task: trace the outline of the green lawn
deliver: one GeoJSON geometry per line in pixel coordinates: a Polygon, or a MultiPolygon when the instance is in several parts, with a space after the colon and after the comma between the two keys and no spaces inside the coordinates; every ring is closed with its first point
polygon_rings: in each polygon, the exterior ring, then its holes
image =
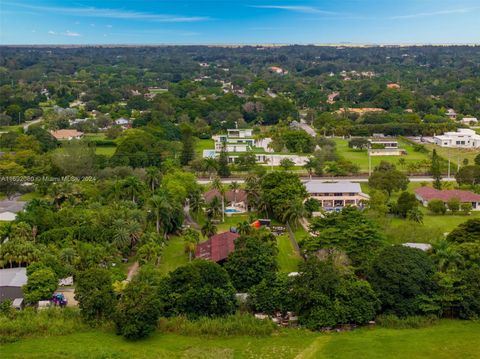
{"type": "Polygon", "coordinates": [[[116,147],[114,146],[96,146],[95,151],[96,154],[99,155],[104,155],[110,157],[115,153],[116,149],[116,147]]]}
{"type": "Polygon", "coordinates": [[[222,223],[220,219],[220,223],[216,224],[217,229],[219,233],[223,232],[231,230],[230,229],[230,227],[237,227],[238,224],[245,221],[251,222],[249,220],[249,215],[247,214],[234,214],[230,216],[225,215],[225,221],[222,223]]]}
{"type": "Polygon", "coordinates": [[[40,193],[34,192],[30,192],[24,194],[19,197],[19,200],[24,201],[30,201],[34,199],[40,199],[44,197],[40,193]]]}
{"type": "Polygon", "coordinates": [[[203,155],[203,150],[209,149],[213,149],[215,148],[214,141],[211,139],[198,139],[195,144],[195,151],[197,156],[201,158],[203,155]]]}
{"type": "Polygon", "coordinates": [[[298,265],[301,260],[300,255],[295,251],[291,242],[287,234],[283,235],[277,237],[277,245],[279,252],[277,258],[280,271],[288,273],[298,271],[298,265]]]}
{"type": "Polygon", "coordinates": [[[445,320],[434,326],[418,329],[404,329],[364,328],[350,332],[325,334],[293,329],[284,329],[273,335],[264,337],[235,336],[218,338],[186,336],[157,333],[142,341],[136,342],[129,342],[110,332],[97,329],[69,335],[30,339],[26,339],[0,347],[2,358],[164,358],[264,358],[280,359],[284,358],[367,359],[402,359],[421,358],[444,359],[456,358],[469,359],[480,358],[480,322],[445,320]]]}
{"type": "MultiPolygon", "coordinates": [[[[462,223],[470,219],[475,218],[480,218],[480,211],[474,211],[468,216],[460,214],[458,215],[452,215],[448,213],[444,215],[437,215],[431,214],[426,208],[422,207],[420,208],[424,214],[423,225],[426,227],[436,231],[440,231],[442,233],[449,233],[455,228],[462,223]]],[[[393,218],[391,222],[392,227],[404,225],[409,223],[407,220],[399,218],[393,218]]],[[[417,238],[416,241],[414,237],[411,242],[422,242],[422,238],[417,238]]]]}
{"type": "Polygon", "coordinates": [[[439,156],[440,156],[446,160],[450,157],[452,166],[451,169],[453,175],[456,171],[456,167],[459,161],[461,166],[463,164],[463,160],[467,159],[469,164],[474,164],[474,159],[476,155],[480,154],[480,149],[468,149],[446,148],[442,147],[432,144],[427,144],[424,146],[431,151],[436,150],[439,156]]]}
{"type": "MultiPolygon", "coordinates": [[[[409,162],[417,162],[421,160],[428,159],[430,155],[423,153],[413,151],[413,146],[405,141],[399,140],[399,147],[407,151],[407,155],[399,156],[371,156],[372,169],[382,161],[386,161],[395,164],[401,170],[405,169],[409,162]],[[406,162],[403,168],[397,164],[400,158],[404,158],[406,162]]],[[[367,150],[360,151],[349,148],[347,139],[343,139],[335,138],[337,152],[346,159],[351,161],[359,166],[361,172],[368,172],[369,166],[368,154],[367,150]]]]}
{"type": "MultiPolygon", "coordinates": [[[[472,218],[480,218],[480,211],[472,211],[470,215],[466,216],[461,214],[456,215],[452,215],[448,213],[445,215],[435,215],[430,213],[427,208],[420,206],[420,208],[424,214],[424,221],[423,225],[427,228],[444,233],[450,232],[460,224],[472,218]]],[[[407,220],[396,217],[393,217],[388,225],[394,228],[410,224],[407,220]]],[[[408,185],[407,191],[413,193],[415,189],[423,186],[422,182],[410,182],[408,185]]],[[[363,192],[368,194],[370,190],[368,183],[362,182],[361,187],[363,192]]],[[[396,202],[401,192],[396,192],[392,194],[391,201],[396,202]]],[[[422,242],[422,238],[412,238],[411,242],[422,242]]],[[[427,185],[431,186],[431,182],[427,185]]]]}
{"type": "Polygon", "coordinates": [[[184,241],[182,237],[175,236],[170,238],[168,242],[163,251],[161,258],[161,262],[159,268],[162,273],[167,274],[175,269],[188,263],[188,255],[184,251],[184,241]]]}
{"type": "Polygon", "coordinates": [[[95,140],[105,140],[106,138],[106,137],[105,133],[87,133],[83,136],[89,139],[94,141],[95,140]]]}
{"type": "Polygon", "coordinates": [[[0,126],[0,132],[22,132],[23,128],[23,124],[19,125],[5,126],[0,126]]]}

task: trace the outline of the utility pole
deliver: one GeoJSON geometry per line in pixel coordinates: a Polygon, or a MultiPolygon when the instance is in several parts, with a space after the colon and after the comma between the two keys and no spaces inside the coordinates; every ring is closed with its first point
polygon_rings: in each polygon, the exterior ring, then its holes
{"type": "Polygon", "coordinates": [[[371,159],[370,146],[369,146],[368,150],[368,154],[369,170],[369,178],[371,175],[372,170],[371,166],[372,168],[371,159]]]}

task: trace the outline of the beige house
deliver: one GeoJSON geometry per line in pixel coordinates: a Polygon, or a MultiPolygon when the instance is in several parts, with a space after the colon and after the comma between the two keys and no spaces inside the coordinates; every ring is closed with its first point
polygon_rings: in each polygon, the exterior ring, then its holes
{"type": "Polygon", "coordinates": [[[363,202],[369,199],[368,195],[362,192],[360,184],[351,182],[332,182],[310,181],[305,183],[306,188],[310,198],[314,198],[320,202],[323,209],[329,211],[333,210],[338,211],[347,206],[363,207],[363,202]]]}
{"type": "Polygon", "coordinates": [[[85,134],[82,132],[78,131],[74,129],[63,129],[59,130],[53,131],[50,132],[52,136],[56,138],[58,140],[66,140],[79,139],[85,134]]]}

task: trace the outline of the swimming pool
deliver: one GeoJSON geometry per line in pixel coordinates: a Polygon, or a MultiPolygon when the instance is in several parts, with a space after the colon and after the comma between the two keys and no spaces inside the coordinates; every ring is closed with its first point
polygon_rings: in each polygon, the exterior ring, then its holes
{"type": "Polygon", "coordinates": [[[241,211],[237,209],[232,207],[227,207],[229,208],[225,208],[225,213],[241,213],[241,211]]]}

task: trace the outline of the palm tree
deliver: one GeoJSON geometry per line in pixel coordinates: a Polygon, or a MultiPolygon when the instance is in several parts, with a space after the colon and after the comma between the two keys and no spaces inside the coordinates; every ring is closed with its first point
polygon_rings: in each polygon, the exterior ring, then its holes
{"type": "Polygon", "coordinates": [[[197,215],[204,206],[205,202],[202,195],[200,191],[195,191],[189,194],[189,206],[192,211],[196,212],[197,215]]]}
{"type": "Polygon", "coordinates": [[[160,172],[158,168],[156,167],[148,167],[146,170],[146,179],[145,177],[146,182],[152,193],[155,191],[155,187],[159,185],[160,181],[160,172]]]}
{"type": "Polygon", "coordinates": [[[60,254],[60,257],[63,262],[71,265],[72,263],[73,265],[76,256],[76,252],[74,248],[68,247],[62,250],[60,254]]]}
{"type": "Polygon", "coordinates": [[[157,243],[153,241],[149,241],[141,246],[138,250],[136,254],[137,258],[141,264],[152,263],[156,266],[158,266],[160,262],[162,251],[162,247],[157,243]]]}
{"type": "Polygon", "coordinates": [[[157,195],[153,195],[147,202],[147,207],[155,217],[156,229],[156,233],[159,234],[160,232],[160,227],[162,215],[169,216],[170,211],[171,207],[168,202],[166,196],[157,195]]]}
{"type": "Polygon", "coordinates": [[[304,166],[303,166],[307,171],[309,175],[310,180],[312,179],[312,175],[316,167],[316,159],[312,157],[309,157],[306,162],[304,166]]]}
{"type": "Polygon", "coordinates": [[[211,186],[212,188],[217,190],[221,196],[222,204],[222,222],[224,222],[225,210],[225,189],[222,182],[221,181],[221,180],[218,176],[214,178],[211,184],[211,186]]]}
{"type": "Polygon", "coordinates": [[[206,238],[208,238],[216,234],[217,232],[217,228],[210,220],[206,220],[208,221],[202,226],[201,231],[202,236],[203,236],[206,238]]]}
{"type": "Polygon", "coordinates": [[[125,194],[131,198],[133,203],[136,203],[136,200],[141,193],[142,193],[144,189],[144,185],[138,178],[134,176],[131,176],[122,181],[122,188],[125,194]]]}
{"type": "Polygon", "coordinates": [[[190,229],[188,229],[184,232],[184,236],[185,252],[189,254],[189,261],[191,261],[192,260],[192,256],[195,251],[196,247],[199,242],[199,236],[197,231],[190,229]]]}
{"type": "Polygon", "coordinates": [[[232,190],[234,193],[234,201],[236,204],[237,200],[237,191],[239,190],[240,186],[238,182],[236,181],[232,181],[229,186],[230,190],[232,190]]]}
{"type": "Polygon", "coordinates": [[[220,216],[220,213],[222,209],[221,203],[219,197],[215,196],[210,202],[207,207],[207,216],[210,218],[216,218],[220,216]]]}
{"type": "Polygon", "coordinates": [[[245,221],[237,224],[237,231],[240,235],[244,235],[248,234],[252,232],[252,226],[246,221],[245,221]]]}
{"type": "Polygon", "coordinates": [[[301,200],[295,200],[297,201],[290,202],[284,212],[283,211],[282,220],[286,223],[292,223],[296,227],[298,222],[301,218],[305,217],[307,213],[306,212],[305,208],[301,200]]]}
{"type": "Polygon", "coordinates": [[[204,160],[204,164],[205,172],[206,170],[209,174],[210,181],[212,178],[212,174],[216,172],[218,167],[218,162],[213,158],[205,158],[204,160]]]}
{"type": "Polygon", "coordinates": [[[437,266],[440,271],[447,271],[445,270],[456,268],[462,264],[463,258],[461,254],[457,252],[453,246],[445,239],[440,239],[442,240],[437,241],[432,244],[432,247],[434,255],[433,258],[437,266]]]}

